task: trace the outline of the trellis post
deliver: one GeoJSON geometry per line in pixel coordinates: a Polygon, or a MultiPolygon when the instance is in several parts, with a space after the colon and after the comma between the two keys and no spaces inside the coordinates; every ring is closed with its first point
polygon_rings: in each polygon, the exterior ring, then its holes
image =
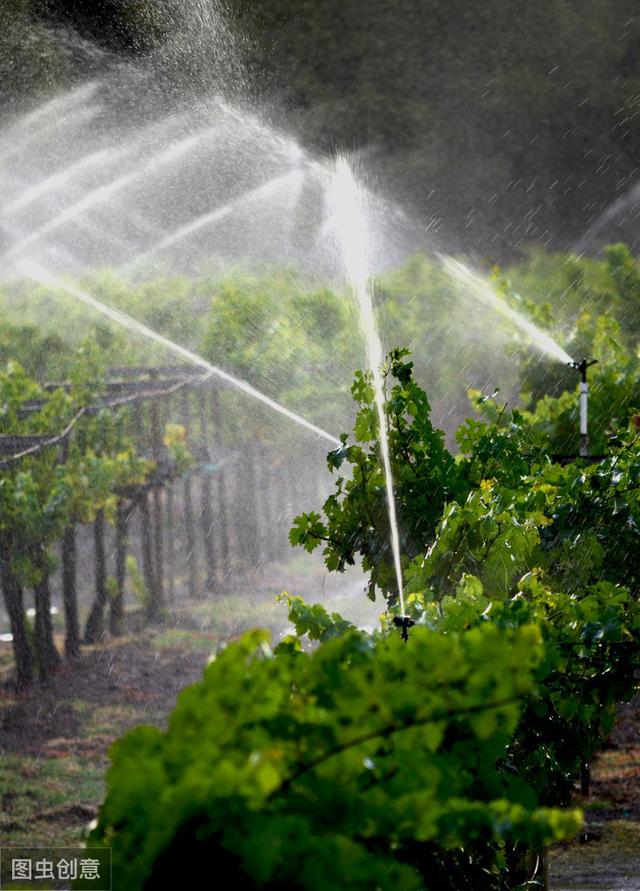
{"type": "Polygon", "coordinates": [[[125,499],[120,497],[117,505],[115,539],[115,555],[116,585],[114,597],[110,600],[109,621],[110,633],[114,636],[122,635],[124,628],[124,593],[126,577],[126,562],[128,542],[127,535],[127,528],[129,511],[125,499]]]}
{"type": "MultiPolygon", "coordinates": [[[[62,596],[65,618],[65,654],[68,659],[77,658],[80,654],[80,630],[77,601],[77,561],[76,528],[75,520],[71,518],[63,533],[61,541],[62,596]]],[[[61,462],[66,463],[68,459],[69,442],[65,439],[61,452],[61,462]]]]}
{"type": "MultiPolygon", "coordinates": [[[[157,608],[160,609],[164,603],[164,563],[163,530],[162,485],[158,482],[153,489],[153,535],[154,557],[157,608]]],[[[158,402],[155,398],[150,404],[152,458],[156,463],[156,476],[159,477],[160,463],[162,452],[162,436],[159,412],[158,402]]]]}
{"type": "Polygon", "coordinates": [[[216,509],[218,520],[216,524],[219,564],[221,568],[222,582],[225,579],[230,550],[229,545],[228,517],[227,506],[227,472],[221,459],[224,453],[223,427],[220,400],[220,394],[217,389],[213,389],[211,395],[212,434],[218,456],[218,469],[216,475],[216,509]]]}
{"type": "MultiPolygon", "coordinates": [[[[205,558],[207,571],[207,588],[210,592],[215,585],[215,563],[213,527],[214,522],[212,504],[211,469],[206,466],[202,475],[201,498],[201,520],[205,558]]],[[[204,388],[200,388],[198,392],[199,424],[203,443],[203,456],[207,466],[212,458],[208,441],[209,437],[209,427],[206,408],[206,394],[204,388]]]]}
{"type": "Polygon", "coordinates": [[[94,536],[95,589],[95,598],[85,628],[85,643],[94,643],[102,638],[104,622],[104,610],[107,598],[107,584],[106,559],[104,538],[105,532],[105,517],[104,512],[101,508],[97,513],[93,524],[94,536]]]}
{"type": "MultiPolygon", "coordinates": [[[[184,506],[184,527],[186,544],[185,555],[185,560],[188,571],[189,585],[188,596],[194,598],[197,594],[197,558],[195,532],[195,524],[193,502],[192,475],[190,471],[185,475],[183,492],[184,506]]],[[[191,386],[187,385],[183,390],[182,397],[182,420],[188,437],[191,425],[191,386]]]]}

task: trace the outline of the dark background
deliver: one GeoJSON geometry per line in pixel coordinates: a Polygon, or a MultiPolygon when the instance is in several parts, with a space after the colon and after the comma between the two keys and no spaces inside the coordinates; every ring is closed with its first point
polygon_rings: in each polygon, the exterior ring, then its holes
{"type": "MultiPolygon", "coordinates": [[[[634,0],[398,0],[229,0],[224,13],[249,76],[241,86],[246,97],[266,108],[313,149],[323,153],[341,147],[361,156],[380,190],[396,198],[451,249],[461,248],[498,261],[518,254],[528,242],[563,249],[572,245],[611,202],[626,193],[635,183],[640,165],[640,9],[634,0]]],[[[28,94],[80,76],[71,32],[127,59],[157,53],[176,27],[169,0],[107,0],[99,3],[76,0],[2,0],[2,100],[6,107],[19,107],[28,94]]],[[[621,237],[635,243],[634,206],[588,250],[595,252],[603,241],[621,237]]],[[[203,21],[208,0],[190,3],[196,21],[203,21]]],[[[217,64],[203,52],[199,71],[217,64]]]]}

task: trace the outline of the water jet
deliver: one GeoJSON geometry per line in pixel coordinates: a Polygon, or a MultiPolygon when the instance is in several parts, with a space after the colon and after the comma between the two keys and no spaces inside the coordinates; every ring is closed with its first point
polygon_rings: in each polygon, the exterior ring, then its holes
{"type": "Polygon", "coordinates": [[[333,172],[330,193],[330,198],[334,214],[334,226],[348,282],[359,308],[361,327],[366,346],[369,370],[372,376],[387,503],[391,544],[399,601],[402,636],[406,640],[409,626],[405,611],[399,537],[388,434],[388,421],[385,410],[385,396],[382,372],[384,356],[375,316],[370,281],[367,235],[367,222],[363,194],[359,187],[348,162],[344,157],[337,156],[333,172]]]}
{"type": "Polygon", "coordinates": [[[482,302],[512,323],[517,328],[522,331],[537,349],[549,357],[564,364],[571,365],[573,361],[572,357],[549,335],[519,313],[507,303],[484,277],[474,272],[464,263],[448,255],[440,254],[439,258],[444,267],[451,277],[467,289],[482,302]]]}
{"type": "Polygon", "coordinates": [[[179,345],[121,311],[102,303],[84,291],[66,282],[43,267],[34,260],[18,260],[15,265],[22,273],[45,287],[64,292],[137,335],[155,343],[193,365],[200,367],[207,372],[207,376],[214,376],[258,401],[335,446],[341,446],[340,440],[321,428],[266,395],[245,381],[214,365],[192,351],[179,345]]]}

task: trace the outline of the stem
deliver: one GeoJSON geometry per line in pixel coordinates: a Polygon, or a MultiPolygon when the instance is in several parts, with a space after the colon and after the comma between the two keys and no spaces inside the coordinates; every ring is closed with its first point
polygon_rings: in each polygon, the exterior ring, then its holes
{"type": "Polygon", "coordinates": [[[302,765],[267,797],[267,801],[288,790],[295,781],[321,764],[343,753],[364,743],[379,739],[385,739],[405,730],[423,726],[436,722],[462,716],[504,707],[519,701],[523,697],[510,697],[490,704],[483,703],[459,709],[450,709],[434,713],[423,719],[388,725],[382,728],[362,734],[347,742],[334,746],[310,761],[302,765]]]}

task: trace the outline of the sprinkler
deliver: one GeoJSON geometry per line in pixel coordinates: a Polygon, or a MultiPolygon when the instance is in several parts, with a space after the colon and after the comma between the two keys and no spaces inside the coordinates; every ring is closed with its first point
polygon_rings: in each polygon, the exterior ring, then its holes
{"type": "Polygon", "coordinates": [[[573,361],[569,363],[569,367],[575,368],[580,374],[580,390],[579,397],[580,419],[580,457],[588,457],[588,394],[587,369],[598,361],[594,359],[590,361],[583,357],[580,361],[573,361]]]}
{"type": "Polygon", "coordinates": [[[409,616],[403,615],[401,616],[394,616],[393,620],[393,624],[401,630],[401,637],[404,642],[408,642],[408,630],[416,623],[409,616]]]}

